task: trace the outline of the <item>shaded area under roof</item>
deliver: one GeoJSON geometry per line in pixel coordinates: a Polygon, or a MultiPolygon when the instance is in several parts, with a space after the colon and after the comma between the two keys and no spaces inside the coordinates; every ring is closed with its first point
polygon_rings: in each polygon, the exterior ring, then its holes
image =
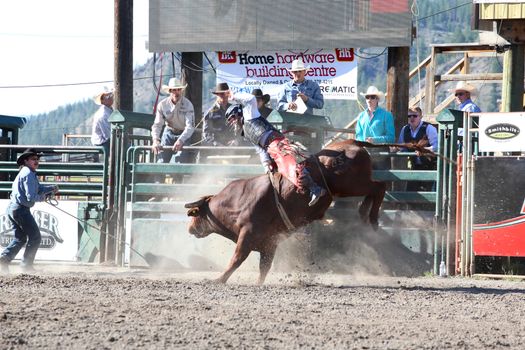
{"type": "Polygon", "coordinates": [[[27,119],[23,117],[10,116],[4,115],[0,115],[0,129],[7,129],[11,130],[18,129],[22,129],[27,123],[27,119]]]}

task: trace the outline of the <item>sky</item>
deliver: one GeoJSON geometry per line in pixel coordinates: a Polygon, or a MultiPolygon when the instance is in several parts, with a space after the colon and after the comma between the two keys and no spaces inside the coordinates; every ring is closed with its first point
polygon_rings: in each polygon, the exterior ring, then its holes
{"type": "MultiPolygon", "coordinates": [[[[48,112],[60,106],[90,98],[103,90],[105,86],[112,87],[113,67],[114,0],[0,0],[0,115],[25,116],[48,112]],[[40,85],[74,84],[91,82],[106,82],[97,84],[88,84],[54,87],[34,87],[40,85]]],[[[134,0],[134,24],[133,59],[135,67],[144,63],[153,55],[145,49],[148,36],[148,0],[134,0]]]]}

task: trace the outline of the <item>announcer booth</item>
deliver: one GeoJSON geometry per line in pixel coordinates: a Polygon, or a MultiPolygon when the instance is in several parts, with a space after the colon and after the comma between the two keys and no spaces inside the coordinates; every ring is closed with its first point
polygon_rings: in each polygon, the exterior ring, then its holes
{"type": "Polygon", "coordinates": [[[485,273],[496,274],[510,273],[515,274],[523,274],[525,263],[525,113],[517,111],[517,113],[488,113],[470,114],[466,125],[472,127],[468,133],[464,154],[471,154],[465,160],[463,166],[464,173],[462,197],[463,214],[462,229],[467,231],[469,240],[462,246],[461,265],[463,274],[485,273]],[[478,149],[471,141],[476,132],[479,139],[478,149]],[[472,122],[474,117],[479,117],[479,128],[474,128],[472,122]]]}

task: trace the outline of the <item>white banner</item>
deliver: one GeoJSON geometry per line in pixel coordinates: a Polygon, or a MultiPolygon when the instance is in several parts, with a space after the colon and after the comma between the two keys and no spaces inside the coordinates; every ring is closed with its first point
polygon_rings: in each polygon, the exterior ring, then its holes
{"type": "Polygon", "coordinates": [[[513,113],[476,113],[479,117],[479,152],[525,152],[525,113],[519,112],[513,113]]]}
{"type": "Polygon", "coordinates": [[[347,49],[314,50],[291,52],[293,51],[241,52],[232,51],[226,52],[218,52],[217,82],[227,82],[233,92],[250,92],[256,88],[260,88],[264,94],[269,94],[274,100],[282,89],[281,85],[291,80],[292,76],[288,70],[291,68],[292,61],[298,58],[302,58],[306,66],[311,68],[305,77],[318,83],[325,99],[344,99],[357,100],[357,62],[352,48],[347,49]]]}
{"type": "MultiPolygon", "coordinates": [[[[57,207],[66,212],[65,213],[46,203],[40,202],[30,209],[39,227],[41,235],[41,244],[36,255],[36,260],[75,261],[78,248],[78,223],[75,218],[78,214],[78,201],[60,201],[57,207]],[[73,215],[72,217],[66,213],[73,215]]],[[[10,201],[8,200],[0,200],[0,249],[2,250],[13,240],[14,236],[13,228],[6,214],[6,210],[10,201]]],[[[21,259],[23,255],[24,249],[17,254],[17,259],[21,259]]]]}

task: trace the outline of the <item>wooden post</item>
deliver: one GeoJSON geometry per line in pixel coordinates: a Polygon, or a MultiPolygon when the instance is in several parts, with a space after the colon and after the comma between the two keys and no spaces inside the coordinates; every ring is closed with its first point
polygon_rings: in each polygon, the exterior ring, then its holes
{"type": "MultiPolygon", "coordinates": [[[[392,112],[394,118],[395,138],[394,142],[396,141],[402,128],[407,122],[409,94],[409,73],[410,51],[409,47],[388,47],[387,72],[387,78],[386,91],[387,95],[386,102],[386,109],[392,112]]],[[[406,159],[401,158],[391,157],[391,165],[392,169],[406,169],[407,166],[406,159]]],[[[404,190],[405,184],[393,182],[390,188],[397,190],[404,190]]]]}
{"type": "Polygon", "coordinates": [[[386,109],[392,112],[394,119],[394,123],[397,137],[402,127],[407,124],[407,120],[409,93],[409,73],[410,51],[409,47],[390,47],[388,50],[387,84],[386,93],[387,91],[386,105],[386,109]]]}
{"type": "Polygon", "coordinates": [[[523,111],[523,96],[524,90],[523,86],[524,76],[524,44],[512,44],[509,50],[505,52],[504,57],[503,77],[502,96],[502,112],[516,112],[523,111]]]}
{"type": "Polygon", "coordinates": [[[114,109],[123,110],[133,111],[133,0],[114,0],[114,74],[115,87],[114,109]]]}
{"type": "Polygon", "coordinates": [[[201,52],[183,52],[181,61],[182,67],[182,75],[183,79],[188,85],[185,91],[185,95],[192,103],[194,107],[196,125],[201,121],[202,115],[202,85],[203,81],[202,76],[203,58],[201,52]]]}
{"type": "Polygon", "coordinates": [[[435,77],[436,67],[437,53],[436,47],[432,46],[431,49],[431,59],[426,71],[425,82],[425,107],[424,114],[433,116],[435,112],[435,77]]]}

